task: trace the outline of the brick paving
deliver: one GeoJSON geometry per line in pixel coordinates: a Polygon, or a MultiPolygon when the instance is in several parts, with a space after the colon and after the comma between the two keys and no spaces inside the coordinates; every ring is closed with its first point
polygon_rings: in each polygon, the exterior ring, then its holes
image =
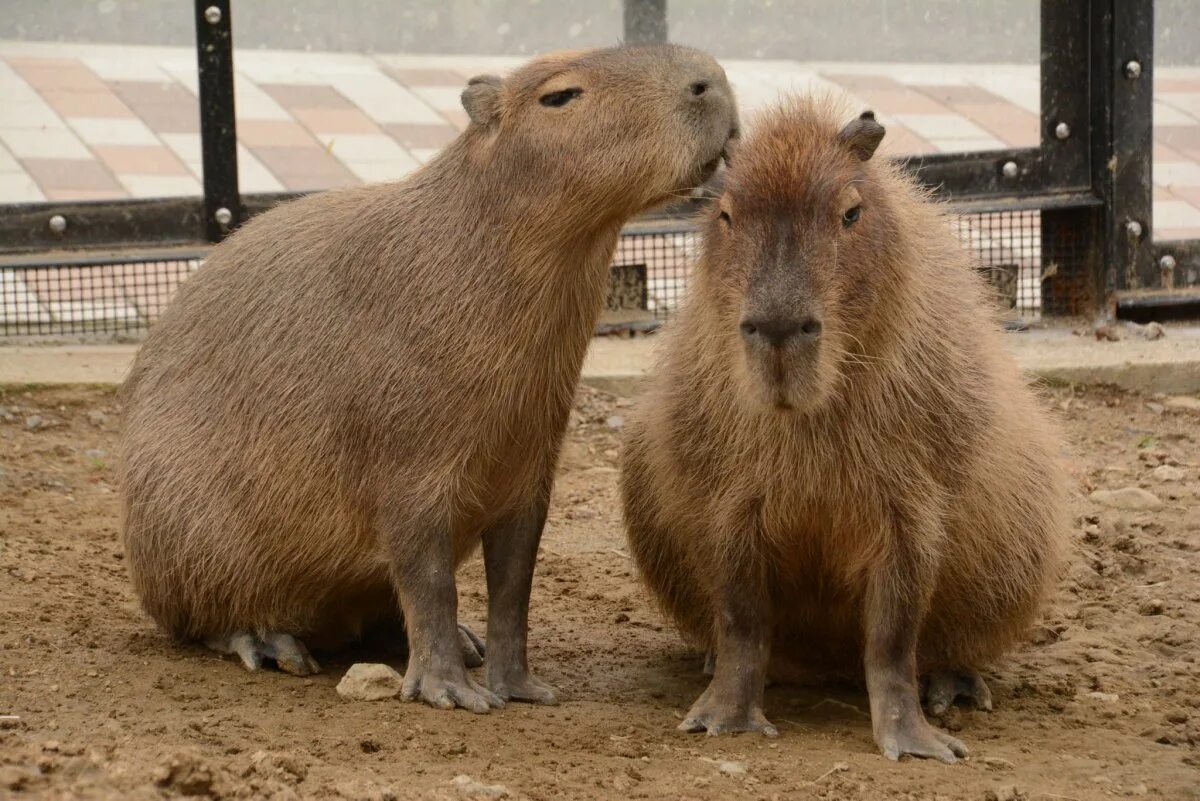
{"type": "MultiPolygon", "coordinates": [[[[0,203],[201,195],[201,160],[194,51],[178,48],[0,41],[0,203]]],[[[458,96],[468,77],[483,72],[505,72],[525,59],[498,57],[375,55],[247,50],[235,53],[240,183],[244,193],[326,189],[401,178],[428,161],[467,124],[458,96]]],[[[853,105],[874,109],[889,131],[883,147],[890,155],[955,152],[1038,145],[1039,79],[1036,65],[887,64],[733,60],[724,62],[747,119],[785,91],[823,91],[846,94],[853,105]]],[[[1156,68],[1154,115],[1154,238],[1200,238],[1200,68],[1156,68]]],[[[2,274],[3,317],[36,320],[87,314],[124,317],[147,311],[121,299],[119,276],[96,273],[74,298],[56,298],[31,275],[28,281],[2,274]]],[[[651,265],[651,295],[674,295],[673,278],[655,274],[651,265]]],[[[1041,281],[1021,257],[1020,283],[1036,295],[1041,281]]],[[[683,250],[683,239],[664,250],[683,250]]]]}

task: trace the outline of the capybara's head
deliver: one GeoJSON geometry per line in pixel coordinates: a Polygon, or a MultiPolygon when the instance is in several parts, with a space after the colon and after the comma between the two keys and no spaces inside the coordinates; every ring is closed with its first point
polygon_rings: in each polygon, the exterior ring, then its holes
{"type": "Polygon", "coordinates": [[[848,121],[831,101],[793,101],[757,121],[755,129],[734,155],[723,192],[706,222],[705,284],[718,311],[720,334],[754,403],[778,410],[809,410],[821,404],[836,386],[843,361],[859,351],[877,298],[887,283],[883,254],[894,229],[893,212],[879,178],[889,169],[871,162],[885,131],[870,111],[848,121]]]}
{"type": "Polygon", "coordinates": [[[625,217],[665,201],[702,183],[716,170],[730,138],[737,135],[737,113],[732,91],[721,66],[706,53],[676,45],[642,45],[555,53],[535,59],[504,79],[488,75],[472,78],[461,97],[471,121],[467,134],[472,148],[491,163],[500,162],[522,175],[543,182],[548,199],[569,196],[573,207],[588,215],[625,217]]]}

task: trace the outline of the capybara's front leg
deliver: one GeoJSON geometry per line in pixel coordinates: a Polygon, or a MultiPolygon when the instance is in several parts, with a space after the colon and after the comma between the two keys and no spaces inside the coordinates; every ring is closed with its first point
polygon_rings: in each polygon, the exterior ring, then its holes
{"type": "Polygon", "coordinates": [[[487,713],[490,708],[503,706],[503,701],[485,688],[473,682],[466,672],[457,623],[457,594],[450,534],[444,527],[433,526],[421,527],[399,524],[384,526],[392,556],[392,573],[404,618],[409,648],[408,660],[401,695],[404,700],[420,699],[433,706],[448,709],[462,707],[476,713],[487,713]]]}
{"type": "Polygon", "coordinates": [[[919,633],[928,605],[935,569],[932,556],[913,543],[938,541],[937,537],[917,537],[902,528],[890,536],[884,552],[872,567],[865,596],[865,668],[874,738],[886,757],[896,760],[905,755],[939,759],[950,764],[968,753],[961,742],[928,724],[921,708],[916,670],[916,653],[919,633]]]}
{"type": "Polygon", "coordinates": [[[527,663],[527,637],[530,594],[537,553],[548,507],[548,491],[539,498],[532,508],[489,530],[482,536],[488,594],[488,608],[486,673],[489,689],[503,700],[517,700],[556,705],[558,698],[554,689],[532,675],[527,663]]]}
{"type": "Polygon", "coordinates": [[[771,609],[765,589],[764,570],[757,556],[747,555],[742,559],[723,565],[716,593],[716,646],[715,665],[709,686],[691,708],[678,728],[688,732],[706,732],[710,735],[741,731],[758,731],[770,737],[779,733],[762,712],[766,669],[768,665],[771,609]]]}

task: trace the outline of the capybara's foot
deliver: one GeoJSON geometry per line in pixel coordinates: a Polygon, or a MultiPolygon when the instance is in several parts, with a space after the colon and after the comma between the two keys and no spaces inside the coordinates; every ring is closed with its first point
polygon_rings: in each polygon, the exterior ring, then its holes
{"type": "Polygon", "coordinates": [[[522,701],[555,706],[558,702],[557,692],[554,688],[531,675],[527,670],[511,671],[501,674],[499,670],[494,671],[489,669],[487,679],[489,688],[500,698],[506,701],[511,700],[522,701]]]}
{"type": "Polygon", "coordinates": [[[711,684],[693,705],[677,729],[686,732],[705,732],[711,736],[735,732],[759,732],[770,737],[778,736],[778,729],[767,720],[760,706],[755,705],[747,706],[721,699],[711,684]]]}
{"type": "Polygon", "coordinates": [[[484,640],[477,635],[466,626],[460,623],[458,627],[458,635],[460,647],[463,657],[464,663],[467,668],[476,668],[483,665],[486,649],[484,640]]]}
{"type": "Polygon", "coordinates": [[[937,729],[924,720],[918,709],[914,714],[904,714],[877,722],[875,738],[884,755],[891,760],[896,760],[905,755],[937,759],[947,763],[955,763],[958,757],[966,757],[968,752],[965,746],[957,739],[937,729]]]}
{"type": "Polygon", "coordinates": [[[293,675],[304,676],[320,672],[320,667],[302,642],[290,634],[279,632],[269,632],[258,635],[245,631],[206,641],[207,646],[221,653],[236,654],[249,671],[259,670],[265,660],[273,661],[280,670],[293,675]]]}
{"type": "Polygon", "coordinates": [[[436,668],[419,664],[410,656],[409,664],[405,673],[401,696],[404,701],[421,700],[434,707],[445,709],[463,708],[477,714],[487,713],[490,709],[504,707],[504,701],[492,692],[472,680],[461,666],[436,668]]]}
{"type": "Polygon", "coordinates": [[[924,697],[926,708],[931,715],[938,716],[943,714],[959,699],[966,700],[977,709],[991,711],[993,707],[991,693],[983,677],[976,671],[933,670],[923,678],[924,697]]]}

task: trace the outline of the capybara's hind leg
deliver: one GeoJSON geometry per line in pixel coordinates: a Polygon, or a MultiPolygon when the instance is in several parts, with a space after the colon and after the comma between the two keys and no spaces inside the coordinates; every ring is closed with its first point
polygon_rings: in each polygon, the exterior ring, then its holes
{"type": "Polygon", "coordinates": [[[458,626],[458,634],[460,649],[463,655],[464,663],[467,668],[476,668],[483,665],[486,652],[485,642],[469,628],[460,622],[458,626]]]}
{"type": "Polygon", "coordinates": [[[211,639],[205,642],[208,647],[221,653],[236,654],[248,670],[255,671],[262,666],[264,659],[273,661],[283,671],[293,675],[304,676],[320,672],[319,665],[301,641],[289,634],[281,632],[270,632],[259,634],[243,631],[225,637],[211,639]]]}
{"type": "Polygon", "coordinates": [[[923,694],[927,710],[931,715],[939,716],[943,714],[959,699],[968,700],[976,709],[991,711],[993,706],[990,690],[986,682],[978,672],[971,670],[932,670],[923,677],[923,694]]]}
{"type": "Polygon", "coordinates": [[[489,599],[487,677],[488,687],[501,698],[547,704],[557,704],[557,695],[554,689],[534,676],[529,669],[527,659],[527,641],[529,601],[538,547],[548,508],[549,486],[548,481],[545,490],[532,508],[484,534],[483,547],[489,599]]]}

